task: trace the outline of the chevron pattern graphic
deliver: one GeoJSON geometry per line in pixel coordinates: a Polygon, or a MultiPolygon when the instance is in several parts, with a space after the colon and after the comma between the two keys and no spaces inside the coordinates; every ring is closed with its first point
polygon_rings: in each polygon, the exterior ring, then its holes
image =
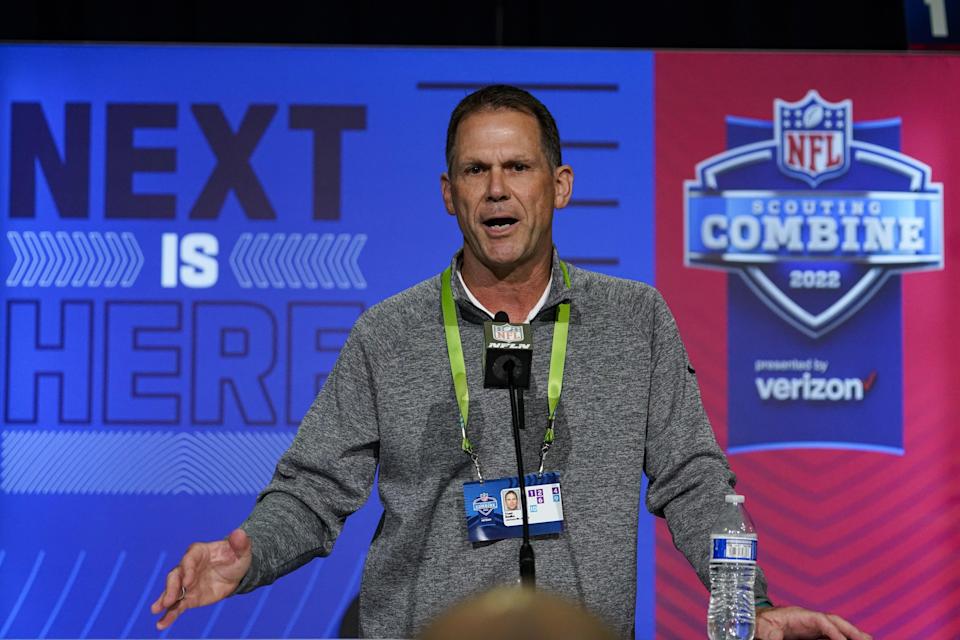
{"type": "Polygon", "coordinates": [[[0,548],[0,566],[3,570],[4,588],[0,593],[0,638],[208,638],[297,638],[336,637],[342,613],[357,591],[364,556],[355,554],[341,561],[318,559],[274,584],[260,589],[253,596],[228,598],[216,605],[194,609],[188,616],[190,631],[160,635],[154,628],[156,618],[149,611],[150,602],[162,591],[167,571],[184,550],[180,548],[164,548],[155,541],[132,548],[121,539],[108,551],[98,553],[98,549],[48,547],[40,549],[0,548]],[[331,597],[325,588],[337,593],[343,589],[343,597],[331,597]],[[70,608],[79,600],[86,606],[82,610],[70,608]],[[22,556],[19,562],[10,562],[18,553],[22,556]]]}
{"type": "Polygon", "coordinates": [[[247,288],[282,288],[365,289],[367,284],[356,262],[367,239],[366,234],[266,233],[243,233],[237,240],[229,259],[232,270],[240,286],[247,288]]]}
{"type": "Polygon", "coordinates": [[[144,263],[144,257],[134,234],[130,232],[105,232],[27,231],[23,232],[7,231],[7,238],[16,260],[5,281],[8,287],[83,287],[96,288],[131,287],[135,283],[144,263]]]}
{"type": "Polygon", "coordinates": [[[10,494],[88,494],[134,495],[145,494],[240,495],[258,493],[270,478],[278,458],[288,447],[293,438],[293,431],[274,433],[154,433],[89,431],[6,431],[2,437],[2,478],[0,490],[10,494]]]}
{"type": "MultiPolygon", "coordinates": [[[[908,458],[892,460],[879,454],[840,452],[830,454],[803,452],[749,454],[740,464],[735,464],[742,490],[754,500],[751,511],[758,524],[760,540],[759,559],[767,574],[773,602],[794,604],[820,610],[829,607],[879,638],[960,638],[960,611],[956,606],[956,595],[960,590],[960,561],[957,557],[956,523],[960,517],[960,502],[942,490],[956,480],[960,464],[931,465],[941,445],[933,437],[913,450],[908,458]]],[[[657,537],[657,630],[659,638],[702,637],[708,595],[680,554],[674,550],[665,526],[660,526],[657,537]]]]}
{"type": "MultiPolygon", "coordinates": [[[[960,464],[954,457],[944,458],[942,452],[956,449],[956,438],[939,414],[943,390],[916,385],[905,421],[905,456],[853,451],[805,450],[768,451],[734,455],[729,459],[759,533],[759,561],[767,574],[772,602],[837,612],[878,638],[960,638],[960,614],[955,605],[960,588],[960,558],[956,552],[956,523],[960,513],[955,486],[960,464]]],[[[659,521],[656,532],[656,637],[663,640],[705,637],[708,594],[683,556],[675,549],[665,523],[659,521]]],[[[715,328],[705,323],[687,325],[687,344],[697,366],[704,401],[722,447],[726,443],[727,425],[724,339],[716,339],[715,328]]],[[[696,317],[697,300],[676,298],[675,311],[680,318],[696,317]]]]}
{"type": "MultiPolygon", "coordinates": [[[[836,612],[878,638],[930,638],[953,640],[960,637],[960,544],[956,523],[960,520],[959,459],[948,452],[957,450],[957,431],[943,402],[952,393],[946,377],[931,373],[943,352],[942,342],[923,340],[932,330],[926,315],[917,315],[918,330],[906,337],[904,456],[841,450],[788,450],[755,452],[731,456],[730,463],[738,479],[737,490],[747,496],[747,506],[759,530],[758,558],[767,575],[773,602],[836,612]]],[[[656,536],[656,637],[662,639],[704,638],[708,593],[681,554],[674,549],[667,527],[658,521],[656,536]]],[[[727,424],[724,344],[707,323],[689,325],[687,345],[697,362],[704,400],[722,447],[726,443],[727,424]]],[[[698,307],[694,299],[683,299],[674,306],[679,317],[692,317],[698,307]]],[[[924,290],[916,298],[926,300],[934,297],[924,290]]],[[[945,357],[944,370],[954,365],[945,357]]]]}

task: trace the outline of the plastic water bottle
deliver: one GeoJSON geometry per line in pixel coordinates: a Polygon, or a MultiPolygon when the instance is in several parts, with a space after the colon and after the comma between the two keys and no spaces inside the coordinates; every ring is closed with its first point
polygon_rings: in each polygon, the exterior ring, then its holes
{"type": "Polygon", "coordinates": [[[711,531],[712,553],[710,567],[711,589],[709,608],[707,617],[708,637],[712,640],[753,640],[756,623],[755,613],[754,584],[756,567],[757,537],[753,524],[743,505],[744,497],[740,495],[727,495],[722,509],[711,531]]]}

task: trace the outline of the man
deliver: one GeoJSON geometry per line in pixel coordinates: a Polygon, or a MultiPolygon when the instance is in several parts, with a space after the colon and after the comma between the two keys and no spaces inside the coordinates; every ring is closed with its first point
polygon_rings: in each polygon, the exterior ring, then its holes
{"type": "Polygon", "coordinates": [[[504,497],[504,509],[507,511],[516,511],[519,507],[519,500],[517,494],[513,491],[508,491],[504,497]]]}
{"type": "MultiPolygon", "coordinates": [[[[704,415],[696,383],[669,311],[657,292],[645,284],[612,278],[563,265],[552,245],[552,215],[570,201],[574,171],[561,162],[559,135],[551,114],[532,95],[513,87],[492,86],[465,97],[452,114],[447,136],[447,171],[440,180],[446,210],[456,217],[465,241],[450,270],[367,310],[356,324],[332,372],[248,520],[224,541],[192,545],[168,578],[165,591],[152,607],[163,630],[185,610],[264,585],[331,549],[345,518],[364,503],[379,467],[378,491],[385,511],[365,564],[360,603],[361,632],[372,637],[411,637],[437,613],[466,596],[516,579],[502,571],[507,558],[517,558],[518,539],[476,545],[467,539],[462,488],[465,482],[510,476],[515,465],[506,392],[481,387],[482,323],[500,310],[516,321],[531,321],[534,348],[522,449],[531,462],[542,449],[548,414],[555,434],[545,468],[560,472],[565,504],[563,534],[536,541],[538,587],[577,599],[624,637],[631,636],[635,601],[636,528],[642,471],[648,475],[647,509],[667,519],[675,542],[707,582],[709,528],[734,480],[704,415]],[[561,320],[568,325],[560,405],[548,400],[548,380],[556,381],[552,339],[561,320]],[[452,339],[461,342],[466,372],[457,380],[452,339]],[[452,299],[445,322],[440,298],[452,299]]],[[[868,638],[842,619],[794,608],[759,608],[757,638],[868,638]]],[[[755,595],[766,604],[766,582],[759,571],[755,595]]]]}

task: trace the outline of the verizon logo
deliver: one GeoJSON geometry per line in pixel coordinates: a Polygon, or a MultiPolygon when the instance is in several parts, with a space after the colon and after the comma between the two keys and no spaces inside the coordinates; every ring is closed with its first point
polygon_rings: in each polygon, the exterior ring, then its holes
{"type": "Polygon", "coordinates": [[[758,394],[762,400],[791,401],[799,400],[832,402],[845,401],[862,401],[866,392],[870,391],[877,379],[877,372],[872,372],[864,379],[857,378],[821,377],[814,377],[808,371],[797,377],[780,377],[754,378],[758,394]]]}

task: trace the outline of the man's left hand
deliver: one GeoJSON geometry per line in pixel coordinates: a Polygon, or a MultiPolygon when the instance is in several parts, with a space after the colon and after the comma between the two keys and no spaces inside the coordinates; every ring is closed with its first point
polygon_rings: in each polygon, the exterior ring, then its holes
{"type": "Polygon", "coordinates": [[[872,640],[872,636],[859,630],[853,625],[837,615],[810,611],[800,607],[792,606],[788,607],[765,607],[757,609],[756,640],[818,640],[825,637],[831,640],[872,640]]]}

